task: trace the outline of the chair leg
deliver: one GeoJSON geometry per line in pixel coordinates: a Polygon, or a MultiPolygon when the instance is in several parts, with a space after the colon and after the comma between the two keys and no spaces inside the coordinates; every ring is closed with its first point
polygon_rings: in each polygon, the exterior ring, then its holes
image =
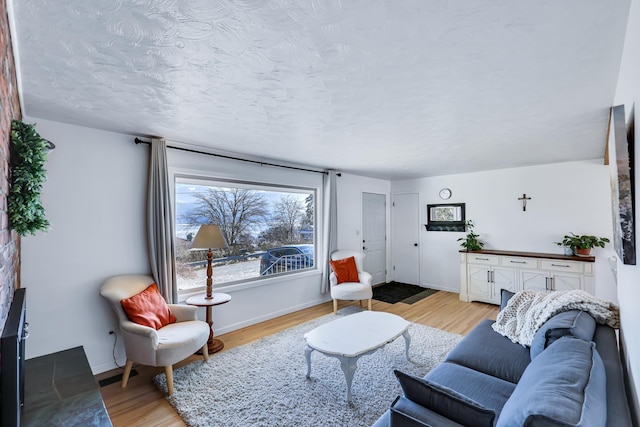
{"type": "Polygon", "coordinates": [[[168,396],[172,395],[174,391],[173,382],[173,374],[172,365],[170,365],[165,367],[166,380],[167,384],[168,393],[167,394],[168,396]]]}
{"type": "Polygon", "coordinates": [[[133,362],[132,360],[127,359],[122,378],[121,387],[122,388],[126,388],[130,374],[132,368],[133,362]]]}
{"type": "Polygon", "coordinates": [[[368,301],[368,310],[371,311],[372,311],[372,301],[370,298],[368,301]]]}
{"type": "Polygon", "coordinates": [[[208,342],[206,342],[202,348],[202,350],[203,358],[205,362],[209,360],[208,347],[208,342]]]}
{"type": "Polygon", "coordinates": [[[333,301],[333,311],[335,315],[337,312],[337,305],[338,307],[337,301],[335,298],[333,301]]]}

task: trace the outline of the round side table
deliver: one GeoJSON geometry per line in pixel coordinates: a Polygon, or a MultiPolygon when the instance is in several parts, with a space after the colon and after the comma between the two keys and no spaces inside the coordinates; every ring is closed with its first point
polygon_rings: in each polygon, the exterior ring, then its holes
{"type": "Polygon", "coordinates": [[[212,354],[223,349],[224,343],[218,339],[214,339],[213,323],[212,318],[212,306],[224,304],[231,300],[231,296],[224,293],[212,293],[212,298],[208,299],[206,298],[206,294],[198,294],[187,299],[186,302],[189,305],[201,307],[206,307],[206,320],[210,327],[210,331],[209,338],[207,342],[208,346],[208,353],[212,354]]]}

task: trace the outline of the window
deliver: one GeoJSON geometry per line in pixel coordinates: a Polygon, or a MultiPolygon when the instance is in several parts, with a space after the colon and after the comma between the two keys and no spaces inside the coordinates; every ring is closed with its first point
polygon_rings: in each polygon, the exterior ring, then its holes
{"type": "Polygon", "coordinates": [[[272,186],[256,183],[212,180],[177,176],[175,185],[176,217],[175,215],[177,280],[178,292],[187,292],[202,288],[206,285],[206,250],[191,250],[191,242],[201,224],[215,224],[219,225],[229,245],[228,249],[214,251],[213,271],[213,286],[251,280],[258,280],[278,274],[289,274],[316,268],[314,260],[315,248],[316,190],[311,188],[272,186]]]}

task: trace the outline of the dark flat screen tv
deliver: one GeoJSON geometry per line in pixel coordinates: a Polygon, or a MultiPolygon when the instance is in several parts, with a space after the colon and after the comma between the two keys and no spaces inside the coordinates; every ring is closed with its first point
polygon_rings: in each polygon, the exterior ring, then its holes
{"type": "Polygon", "coordinates": [[[16,289],[9,311],[0,340],[0,427],[19,427],[21,418],[24,396],[25,341],[28,334],[28,325],[26,321],[26,292],[25,288],[16,289]]]}

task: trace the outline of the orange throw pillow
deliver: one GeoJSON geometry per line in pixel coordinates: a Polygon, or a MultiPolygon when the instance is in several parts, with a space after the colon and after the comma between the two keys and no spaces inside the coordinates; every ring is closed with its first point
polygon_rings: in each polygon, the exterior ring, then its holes
{"type": "Polygon", "coordinates": [[[346,282],[359,282],[359,277],[354,256],[340,260],[330,261],[330,265],[332,269],[336,276],[338,284],[346,282]]]}
{"type": "Polygon", "coordinates": [[[174,316],[165,300],[159,292],[156,284],[153,283],[143,291],[129,298],[121,300],[121,304],[129,320],[135,323],[153,328],[157,330],[169,324],[176,322],[176,317],[174,316]]]}

